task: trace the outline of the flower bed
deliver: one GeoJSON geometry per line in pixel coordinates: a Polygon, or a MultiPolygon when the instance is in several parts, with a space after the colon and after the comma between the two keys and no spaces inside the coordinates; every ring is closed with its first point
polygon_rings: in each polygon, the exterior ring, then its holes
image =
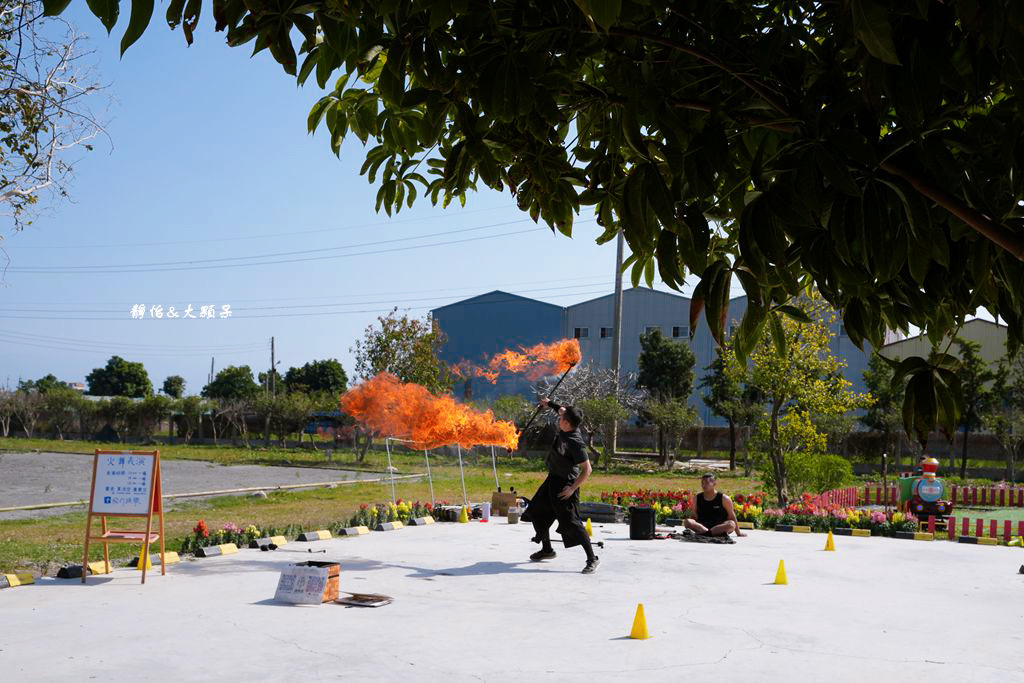
{"type": "MultiPolygon", "coordinates": [[[[691,501],[696,494],[687,490],[677,491],[662,491],[643,489],[644,490],[601,492],[599,501],[628,507],[633,506],[647,506],[656,510],[656,521],[660,523],[669,518],[682,518],[690,516],[691,501]]],[[[738,519],[742,521],[753,521],[739,517],[740,503],[760,505],[767,494],[761,493],[738,494],[732,498],[736,507],[738,519]]]]}
{"type": "Polygon", "coordinates": [[[751,521],[757,529],[773,529],[780,525],[796,525],[809,526],[812,531],[823,532],[837,528],[850,528],[869,529],[873,535],[891,536],[894,532],[901,531],[913,532],[918,530],[918,519],[912,515],[896,511],[888,513],[881,510],[867,510],[840,506],[836,504],[828,505],[818,505],[811,494],[804,494],[800,501],[789,504],[785,509],[775,508],[763,508],[747,503],[736,506],[737,518],[741,521],[751,521]]]}

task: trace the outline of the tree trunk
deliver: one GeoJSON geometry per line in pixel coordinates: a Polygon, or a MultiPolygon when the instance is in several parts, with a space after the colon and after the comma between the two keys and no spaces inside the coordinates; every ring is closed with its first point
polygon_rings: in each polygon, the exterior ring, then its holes
{"type": "Polygon", "coordinates": [[[271,421],[269,413],[265,416],[264,427],[264,448],[269,448],[270,444],[270,423],[271,421]]]}
{"type": "Polygon", "coordinates": [[[778,499],[780,506],[784,507],[788,502],[788,496],[784,458],[779,441],[778,426],[778,415],[781,404],[773,403],[771,415],[770,434],[770,457],[772,461],[778,499]]]}
{"type": "Polygon", "coordinates": [[[666,469],[671,468],[671,463],[668,445],[666,437],[665,430],[658,428],[658,442],[659,452],[661,456],[662,463],[662,467],[666,469]]]}
{"type": "Polygon", "coordinates": [[[729,421],[729,437],[730,441],[729,466],[730,471],[735,471],[736,469],[737,433],[735,421],[731,419],[729,421]]]}
{"type": "Polygon", "coordinates": [[[1011,484],[1015,482],[1015,470],[1016,448],[1009,448],[1007,454],[1007,479],[1011,484]]]}
{"type": "Polygon", "coordinates": [[[745,425],[744,452],[744,476],[750,477],[752,473],[752,463],[750,453],[750,435],[752,427],[751,425],[745,425]]]}
{"type": "Polygon", "coordinates": [[[963,440],[961,459],[961,464],[960,475],[961,479],[966,478],[967,456],[968,441],[969,431],[965,425],[963,440]]]}

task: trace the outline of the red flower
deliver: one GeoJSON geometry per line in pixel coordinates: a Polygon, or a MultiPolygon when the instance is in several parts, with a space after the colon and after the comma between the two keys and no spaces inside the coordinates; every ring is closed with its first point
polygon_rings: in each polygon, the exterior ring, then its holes
{"type": "Polygon", "coordinates": [[[204,520],[200,519],[196,525],[193,530],[196,535],[205,538],[209,536],[208,528],[204,520]]]}

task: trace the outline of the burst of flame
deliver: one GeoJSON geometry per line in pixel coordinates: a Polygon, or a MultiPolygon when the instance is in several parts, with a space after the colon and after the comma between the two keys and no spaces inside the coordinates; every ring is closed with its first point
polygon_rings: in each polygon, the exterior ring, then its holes
{"type": "Polygon", "coordinates": [[[415,443],[415,447],[428,449],[455,443],[467,448],[477,445],[493,445],[513,449],[517,447],[519,437],[514,423],[495,419],[491,411],[479,412],[458,403],[450,396],[434,396],[425,387],[411,383],[403,383],[390,373],[382,373],[346,392],[340,399],[342,410],[360,421],[370,428],[386,435],[407,438],[415,443]]]}
{"type": "Polygon", "coordinates": [[[496,355],[483,367],[464,362],[457,365],[455,370],[464,376],[482,376],[494,384],[501,373],[526,373],[528,378],[535,379],[547,375],[564,373],[582,360],[582,352],[577,339],[565,339],[551,344],[539,344],[526,348],[522,347],[518,350],[506,350],[496,355]]]}

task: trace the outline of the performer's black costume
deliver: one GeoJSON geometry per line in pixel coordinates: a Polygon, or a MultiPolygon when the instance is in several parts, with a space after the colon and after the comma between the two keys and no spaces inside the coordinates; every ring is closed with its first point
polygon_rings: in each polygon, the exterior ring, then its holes
{"type": "MultiPolygon", "coordinates": [[[[558,494],[567,486],[572,485],[580,475],[580,465],[588,460],[585,444],[578,428],[570,432],[559,430],[547,456],[548,475],[531,500],[522,520],[532,522],[536,533],[536,539],[542,543],[542,550],[530,557],[534,560],[548,559],[556,556],[550,544],[550,525],[557,520],[556,530],[562,537],[565,547],[582,545],[587,555],[589,567],[597,564],[589,536],[579,516],[578,504],[581,497],[577,488],[567,499],[561,499],[558,494]]],[[[561,406],[549,402],[548,406],[557,412],[561,406]]]]}

